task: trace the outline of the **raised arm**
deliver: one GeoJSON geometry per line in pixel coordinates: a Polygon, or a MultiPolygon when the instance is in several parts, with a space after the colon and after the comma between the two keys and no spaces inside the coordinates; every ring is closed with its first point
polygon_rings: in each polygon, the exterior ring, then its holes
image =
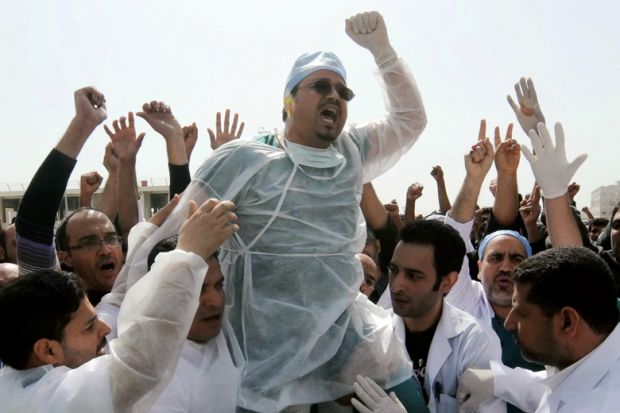
{"type": "Polygon", "coordinates": [[[212,129],[208,128],[208,132],[210,139],[211,148],[214,150],[226,143],[236,139],[240,139],[244,129],[245,123],[241,122],[237,131],[237,127],[239,118],[238,112],[234,114],[232,125],[230,125],[230,110],[226,109],[224,117],[224,127],[222,128],[221,112],[216,112],[216,128],[215,133],[212,129]]]}
{"type": "Polygon", "coordinates": [[[387,227],[389,218],[388,213],[378,197],[371,182],[364,184],[360,206],[365,219],[369,226],[374,230],[379,230],[387,227]]]}
{"type": "Polygon", "coordinates": [[[595,218],[587,206],[585,206],[581,208],[581,212],[582,212],[586,215],[589,220],[594,220],[595,218]]]}
{"type": "Polygon", "coordinates": [[[379,12],[366,12],[353,16],[345,21],[345,31],[355,43],[370,51],[379,69],[380,80],[384,89],[386,107],[388,115],[385,120],[349,128],[349,135],[359,141],[364,169],[364,182],[368,182],[390,168],[416,141],[426,125],[427,120],[420,94],[412,75],[405,63],[397,55],[390,43],[385,22],[379,12]]]}
{"type": "Polygon", "coordinates": [[[187,158],[189,163],[193,151],[198,139],[198,130],[197,126],[195,122],[188,126],[184,126],[182,129],[183,133],[184,144],[186,151],[187,158]]]}
{"type": "Polygon", "coordinates": [[[417,182],[408,187],[406,199],[405,211],[404,216],[404,224],[412,223],[416,221],[415,204],[417,199],[421,198],[424,187],[421,183],[417,182]]]}
{"type": "Polygon", "coordinates": [[[486,136],[486,120],[481,120],[477,143],[472,146],[472,150],[464,156],[466,172],[466,175],[461,188],[448,214],[455,222],[464,223],[473,220],[474,215],[478,198],[482,184],[493,162],[494,151],[493,146],[490,141],[486,136]]]}
{"type": "MultiPolygon", "coordinates": [[[[167,152],[170,181],[169,195],[170,199],[176,194],[182,193],[191,181],[189,169],[189,157],[193,148],[194,140],[192,145],[193,136],[188,136],[189,141],[186,141],[183,130],[171,111],[170,106],[160,101],[152,101],[149,103],[144,103],[142,112],[136,113],[136,116],[143,118],[151,127],[165,139],[167,152]],[[188,152],[187,145],[191,148],[188,152]]],[[[195,139],[197,139],[197,127],[196,131],[195,139]]]]}
{"type": "Polygon", "coordinates": [[[401,219],[400,212],[400,208],[395,198],[389,203],[384,205],[384,207],[388,213],[389,218],[399,231],[403,225],[403,220],[401,219]]]}
{"type": "MultiPolygon", "coordinates": [[[[493,146],[486,136],[486,120],[481,120],[477,143],[473,145],[471,151],[464,156],[466,174],[461,188],[444,222],[457,230],[467,248],[472,251],[470,237],[476,205],[482,184],[493,163],[493,146]]],[[[480,295],[479,284],[472,281],[470,275],[468,258],[464,257],[457,281],[445,298],[447,302],[462,310],[468,312],[484,323],[488,320],[488,313],[481,312],[479,305],[480,295]]]]}
{"type": "Polygon", "coordinates": [[[540,199],[540,188],[536,183],[531,193],[531,194],[525,196],[522,202],[521,202],[519,211],[527,232],[528,241],[532,244],[539,241],[543,236],[540,231],[537,224],[541,212],[540,199]]]}
{"type": "Polygon", "coordinates": [[[580,189],[580,185],[576,182],[571,182],[573,183],[570,183],[567,189],[567,191],[569,198],[569,203],[573,206],[577,207],[576,206],[575,196],[576,196],[580,189]]]}
{"type": "Polygon", "coordinates": [[[104,127],[106,132],[110,138],[119,162],[118,169],[118,180],[117,185],[119,197],[117,207],[120,226],[122,234],[126,237],[131,229],[139,220],[139,216],[136,189],[136,174],[135,170],[136,158],[139,149],[141,145],[145,134],[136,135],[133,112],[129,112],[127,118],[123,117],[113,122],[113,131],[108,128],[106,124],[104,127]]]}
{"type": "Polygon", "coordinates": [[[103,163],[104,166],[108,172],[108,177],[101,195],[96,205],[97,209],[103,213],[113,222],[114,222],[118,213],[118,166],[119,162],[116,154],[113,149],[112,142],[108,142],[105,148],[103,163]]]}
{"type": "Polygon", "coordinates": [[[508,102],[515,114],[520,125],[526,134],[529,135],[530,130],[536,130],[538,122],[545,123],[545,119],[540,107],[532,79],[523,77],[514,85],[517,99],[519,105],[516,104],[509,94],[507,97],[508,102]]]}
{"type": "Polygon", "coordinates": [[[97,171],[93,171],[82,174],[80,178],[80,199],[79,197],[81,207],[91,207],[93,195],[101,185],[103,178],[97,171]]]}
{"type": "Polygon", "coordinates": [[[493,215],[498,224],[501,226],[509,227],[513,225],[519,214],[519,206],[517,176],[517,171],[520,159],[520,146],[516,140],[512,139],[512,133],[513,125],[510,123],[507,129],[505,140],[501,140],[499,127],[496,127],[494,132],[495,150],[495,166],[497,170],[497,182],[496,193],[493,208],[493,215]]]}
{"type": "Polygon", "coordinates": [[[553,246],[582,246],[583,242],[569,204],[568,186],[573,176],[579,167],[587,158],[587,154],[582,154],[569,163],[566,157],[564,133],[560,123],[555,124],[555,143],[552,139],[544,123],[539,123],[536,131],[532,130],[529,135],[532,144],[533,152],[523,145],[522,150],[531,167],[536,179],[540,186],[545,205],[545,211],[547,219],[547,227],[553,246]]]}
{"type": "Polygon", "coordinates": [[[181,349],[197,307],[200,289],[207,267],[206,261],[228,237],[238,230],[235,214],[231,212],[234,206],[230,201],[219,202],[211,198],[198,208],[193,201],[189,203],[188,217],[180,230],[177,250],[162,254],[157,259],[151,271],[141,279],[128,291],[120,311],[118,324],[119,338],[110,343],[113,356],[109,371],[114,405],[121,410],[139,401],[137,411],[147,411],[157,396],[157,392],[165,387],[174,372],[181,349]],[[152,393],[143,398],[148,391],[152,393]]]}
{"type": "Polygon", "coordinates": [[[58,263],[54,246],[53,236],[55,219],[66,188],[67,183],[75,165],[76,159],[87,139],[95,129],[107,116],[104,95],[92,87],[86,87],[74,92],[75,114],[66,131],[58,143],[43,162],[33,177],[21,201],[16,220],[17,248],[18,261],[21,275],[39,269],[58,268],[58,263]]]}
{"type": "Polygon", "coordinates": [[[432,168],[431,175],[435,180],[437,185],[437,191],[438,199],[439,211],[444,213],[451,209],[451,204],[447,192],[445,183],[443,170],[440,165],[437,165],[432,168]]]}

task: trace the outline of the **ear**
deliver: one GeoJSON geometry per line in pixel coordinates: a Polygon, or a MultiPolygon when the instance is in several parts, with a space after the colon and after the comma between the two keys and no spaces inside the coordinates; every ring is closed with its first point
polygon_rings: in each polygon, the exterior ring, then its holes
{"type": "Polygon", "coordinates": [[[378,255],[381,251],[381,241],[378,239],[376,239],[375,241],[376,243],[377,251],[378,255]]]}
{"type": "Polygon", "coordinates": [[[4,247],[0,245],[0,262],[4,262],[4,261],[6,258],[6,253],[4,247]]]}
{"type": "Polygon", "coordinates": [[[567,336],[568,338],[572,338],[576,336],[582,320],[578,312],[572,307],[567,307],[562,308],[556,315],[557,319],[557,325],[559,332],[563,335],[567,336]]]}
{"type": "Polygon", "coordinates": [[[284,98],[284,106],[283,111],[286,112],[287,118],[287,119],[290,118],[293,113],[293,100],[294,102],[293,96],[290,94],[284,98]]]}
{"type": "Polygon", "coordinates": [[[61,345],[58,341],[49,339],[41,338],[34,343],[33,350],[35,360],[45,365],[50,364],[54,366],[62,365],[64,362],[64,353],[61,345]]]}
{"type": "Polygon", "coordinates": [[[72,263],[72,258],[70,252],[66,251],[62,251],[60,250],[58,251],[57,252],[57,256],[60,262],[68,267],[73,268],[72,263]]]}
{"type": "Polygon", "coordinates": [[[480,280],[481,280],[480,276],[481,272],[481,269],[482,261],[480,260],[477,261],[478,270],[477,279],[480,280]]]}
{"type": "Polygon", "coordinates": [[[458,279],[459,273],[455,271],[450,272],[450,273],[443,277],[440,283],[439,290],[443,295],[448,294],[455,283],[456,283],[458,279]]]}

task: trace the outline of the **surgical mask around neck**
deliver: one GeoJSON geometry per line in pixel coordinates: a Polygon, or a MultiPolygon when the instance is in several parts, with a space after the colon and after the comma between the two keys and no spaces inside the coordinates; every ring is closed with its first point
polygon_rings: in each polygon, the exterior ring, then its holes
{"type": "Polygon", "coordinates": [[[293,162],[298,165],[307,166],[320,169],[331,168],[339,166],[343,167],[346,162],[346,158],[331,145],[325,149],[319,149],[297,144],[292,142],[287,139],[284,139],[285,144],[284,145],[285,150],[293,162]]]}

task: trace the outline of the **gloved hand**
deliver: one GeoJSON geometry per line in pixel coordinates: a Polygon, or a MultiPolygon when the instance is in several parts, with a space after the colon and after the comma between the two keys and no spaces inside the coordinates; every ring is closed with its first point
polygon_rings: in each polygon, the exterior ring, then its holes
{"type": "Polygon", "coordinates": [[[529,134],[530,130],[536,130],[537,124],[541,122],[545,124],[545,119],[540,108],[533,82],[530,78],[527,79],[522,77],[519,82],[515,84],[515,89],[519,107],[514,101],[510,95],[507,95],[508,102],[515,113],[519,123],[526,134],[529,134]]]}
{"type": "Polygon", "coordinates": [[[345,30],[347,34],[354,42],[367,49],[371,52],[378,66],[384,65],[397,58],[397,54],[392,47],[389,40],[385,23],[380,13],[373,11],[360,13],[345,20],[345,30]]]}
{"type": "Polygon", "coordinates": [[[564,133],[560,123],[555,123],[555,145],[551,138],[547,129],[543,123],[538,123],[538,133],[532,129],[529,133],[535,155],[525,146],[521,147],[524,155],[530,164],[535,177],[541,188],[543,196],[548,199],[557,198],[567,193],[568,186],[574,174],[581,165],[587,158],[587,154],[581,154],[569,164],[566,158],[564,133]]]}
{"type": "Polygon", "coordinates": [[[492,370],[482,369],[476,369],[468,368],[462,375],[459,381],[456,397],[459,403],[459,413],[473,412],[478,410],[480,404],[493,397],[494,388],[493,375],[492,370]]]}
{"type": "Polygon", "coordinates": [[[363,403],[354,398],[351,401],[354,407],[361,413],[408,413],[393,391],[388,396],[380,386],[375,383],[372,379],[358,375],[356,381],[353,385],[355,391],[357,395],[363,402],[363,403]]]}

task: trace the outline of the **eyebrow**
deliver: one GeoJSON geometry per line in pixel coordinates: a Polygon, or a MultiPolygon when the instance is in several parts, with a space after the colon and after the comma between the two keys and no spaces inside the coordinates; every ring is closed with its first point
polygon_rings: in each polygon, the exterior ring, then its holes
{"type": "Polygon", "coordinates": [[[84,325],[88,327],[88,326],[93,325],[97,318],[97,314],[95,314],[89,319],[87,321],[84,325]]]}
{"type": "MultiPolygon", "coordinates": [[[[83,240],[97,238],[98,240],[98,235],[96,234],[90,234],[79,238],[78,241],[83,240]]],[[[111,235],[118,235],[116,231],[108,231],[110,232],[106,232],[103,234],[103,238],[104,238],[111,235]]]]}

